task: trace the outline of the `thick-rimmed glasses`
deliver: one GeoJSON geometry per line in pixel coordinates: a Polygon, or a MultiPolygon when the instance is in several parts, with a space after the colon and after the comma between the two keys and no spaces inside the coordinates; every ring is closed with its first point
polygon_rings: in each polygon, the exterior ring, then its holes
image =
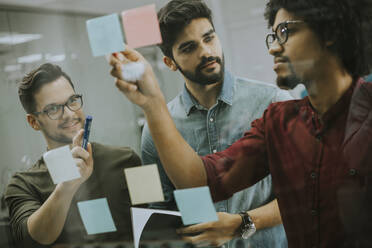
{"type": "Polygon", "coordinates": [[[288,28],[288,24],[304,23],[300,20],[294,20],[292,21],[288,21],[280,23],[276,28],[274,33],[271,33],[266,36],[266,45],[269,50],[271,46],[277,39],[280,45],[282,45],[287,42],[288,38],[289,31],[291,31],[288,28]]]}
{"type": "Polygon", "coordinates": [[[69,108],[70,110],[75,112],[81,108],[83,104],[82,95],[78,94],[75,94],[70,97],[64,104],[52,104],[48,105],[40,112],[34,112],[33,114],[37,115],[42,114],[46,114],[50,119],[55,120],[61,119],[64,113],[64,108],[65,106],[69,108]]]}

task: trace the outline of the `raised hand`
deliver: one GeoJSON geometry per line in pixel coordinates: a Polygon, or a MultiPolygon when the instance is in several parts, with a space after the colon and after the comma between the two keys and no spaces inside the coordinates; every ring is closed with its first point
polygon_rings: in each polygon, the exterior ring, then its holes
{"type": "Polygon", "coordinates": [[[116,87],[133,103],[139,106],[145,110],[160,101],[165,101],[162,93],[160,89],[155,75],[151,67],[151,66],[141,54],[127,46],[125,51],[115,54],[110,57],[110,64],[113,68],[111,71],[111,75],[116,78],[116,87]],[[131,62],[142,62],[145,66],[145,70],[141,80],[134,82],[129,82],[124,80],[122,76],[122,66],[131,62]]]}
{"type": "Polygon", "coordinates": [[[190,226],[178,230],[179,235],[186,234],[190,235],[194,234],[194,236],[184,236],[183,239],[185,241],[193,244],[198,247],[209,246],[213,246],[215,247],[220,246],[225,243],[238,236],[237,229],[238,231],[241,223],[241,218],[239,214],[231,214],[223,212],[217,212],[219,220],[214,222],[203,223],[190,226]]]}

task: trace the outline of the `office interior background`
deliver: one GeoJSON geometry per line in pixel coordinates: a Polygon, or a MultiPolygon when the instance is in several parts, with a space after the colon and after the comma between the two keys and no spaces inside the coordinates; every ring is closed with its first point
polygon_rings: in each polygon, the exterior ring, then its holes
{"type": "MultiPolygon", "coordinates": [[[[144,117],[141,110],[130,103],[114,86],[114,79],[109,75],[110,68],[104,57],[93,57],[90,48],[85,24],[88,19],[112,13],[119,13],[124,10],[154,3],[158,9],[167,4],[167,0],[25,0],[0,0],[0,140],[0,196],[2,196],[9,179],[14,172],[27,169],[46,151],[46,144],[41,133],[35,131],[27,125],[25,114],[18,99],[17,84],[27,72],[46,62],[57,63],[72,78],[77,92],[83,94],[84,104],[84,112],[94,117],[91,135],[91,141],[120,146],[131,146],[139,155],[141,131],[144,122],[144,117]]],[[[265,37],[268,31],[266,22],[263,16],[265,1],[259,0],[205,0],[214,13],[214,23],[225,53],[226,69],[232,71],[235,75],[275,84],[275,74],[272,69],[273,59],[268,53],[265,44],[265,37]]],[[[153,46],[139,49],[152,64],[167,100],[171,100],[183,88],[183,80],[179,73],[171,71],[163,64],[161,51],[158,47],[153,46]]],[[[300,86],[291,92],[292,96],[299,97],[304,89],[300,86]]],[[[3,200],[1,206],[0,217],[7,214],[3,200]]]]}

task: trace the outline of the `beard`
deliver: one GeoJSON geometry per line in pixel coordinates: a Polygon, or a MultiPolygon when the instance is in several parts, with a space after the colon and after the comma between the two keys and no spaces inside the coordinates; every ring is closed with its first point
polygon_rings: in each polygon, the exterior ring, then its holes
{"type": "Polygon", "coordinates": [[[222,58],[218,57],[213,57],[211,56],[207,58],[208,57],[203,57],[202,60],[196,68],[194,72],[186,70],[184,70],[179,66],[175,60],[174,61],[177,67],[183,75],[186,78],[191,81],[201,85],[209,85],[214,84],[220,82],[222,82],[224,77],[224,54],[222,58]],[[207,75],[202,72],[203,68],[206,64],[211,63],[209,62],[214,61],[220,65],[220,71],[212,74],[211,75],[207,75]]]}
{"type": "Polygon", "coordinates": [[[294,89],[297,85],[301,83],[301,81],[296,75],[292,74],[291,75],[283,77],[278,77],[276,81],[278,87],[285,90],[289,90],[294,89]]]}
{"type": "MultiPolygon", "coordinates": [[[[39,121],[41,129],[44,134],[48,139],[53,141],[56,143],[63,144],[65,145],[72,144],[73,138],[77,133],[79,131],[77,131],[71,135],[66,134],[66,132],[64,131],[59,131],[61,132],[50,130],[49,130],[43,122],[39,121]]],[[[81,118],[76,118],[72,120],[74,121],[78,121],[80,123],[81,129],[83,126],[83,122],[81,118]]],[[[59,125],[58,124],[58,129],[61,130],[63,130],[62,126],[68,121],[66,121],[59,125]]]]}
{"type": "Polygon", "coordinates": [[[293,89],[299,84],[303,83],[303,80],[299,78],[295,72],[292,64],[289,60],[287,57],[287,59],[288,67],[290,71],[290,75],[282,77],[280,77],[278,76],[276,80],[277,86],[282,89],[289,90],[293,89]]]}

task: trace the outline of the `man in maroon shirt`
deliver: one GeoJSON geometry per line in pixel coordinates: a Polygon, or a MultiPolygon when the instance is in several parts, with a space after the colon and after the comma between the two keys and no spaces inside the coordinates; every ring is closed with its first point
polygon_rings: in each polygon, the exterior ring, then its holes
{"type": "MultiPolygon", "coordinates": [[[[269,0],[265,15],[273,32],[267,36],[266,43],[270,54],[274,56],[274,69],[277,75],[277,84],[283,88],[292,88],[301,82],[305,85],[309,96],[304,99],[273,104],[268,107],[262,118],[253,122],[251,130],[227,150],[200,158],[188,145],[177,131],[170,117],[163,97],[151,68],[141,55],[130,49],[122,53],[126,58],[122,61],[112,58],[111,63],[114,67],[112,75],[117,77],[116,86],[133,102],[144,110],[154,142],[167,174],[177,188],[185,188],[209,185],[215,201],[228,198],[234,193],[252,185],[267,175],[271,173],[287,236],[290,247],[364,247],[370,245],[371,217],[371,191],[372,183],[371,168],[372,157],[369,153],[372,143],[372,88],[359,77],[370,72],[371,64],[368,60],[367,36],[371,34],[371,0],[269,0]],[[120,64],[128,61],[142,61],[147,64],[143,79],[135,84],[123,81],[120,76],[120,64]]],[[[186,233],[203,233],[186,239],[196,244],[217,244],[218,235],[206,234],[225,220],[221,219],[215,223],[201,224],[182,229],[186,233]]],[[[233,223],[238,233],[242,221],[238,219],[233,223]]]]}

